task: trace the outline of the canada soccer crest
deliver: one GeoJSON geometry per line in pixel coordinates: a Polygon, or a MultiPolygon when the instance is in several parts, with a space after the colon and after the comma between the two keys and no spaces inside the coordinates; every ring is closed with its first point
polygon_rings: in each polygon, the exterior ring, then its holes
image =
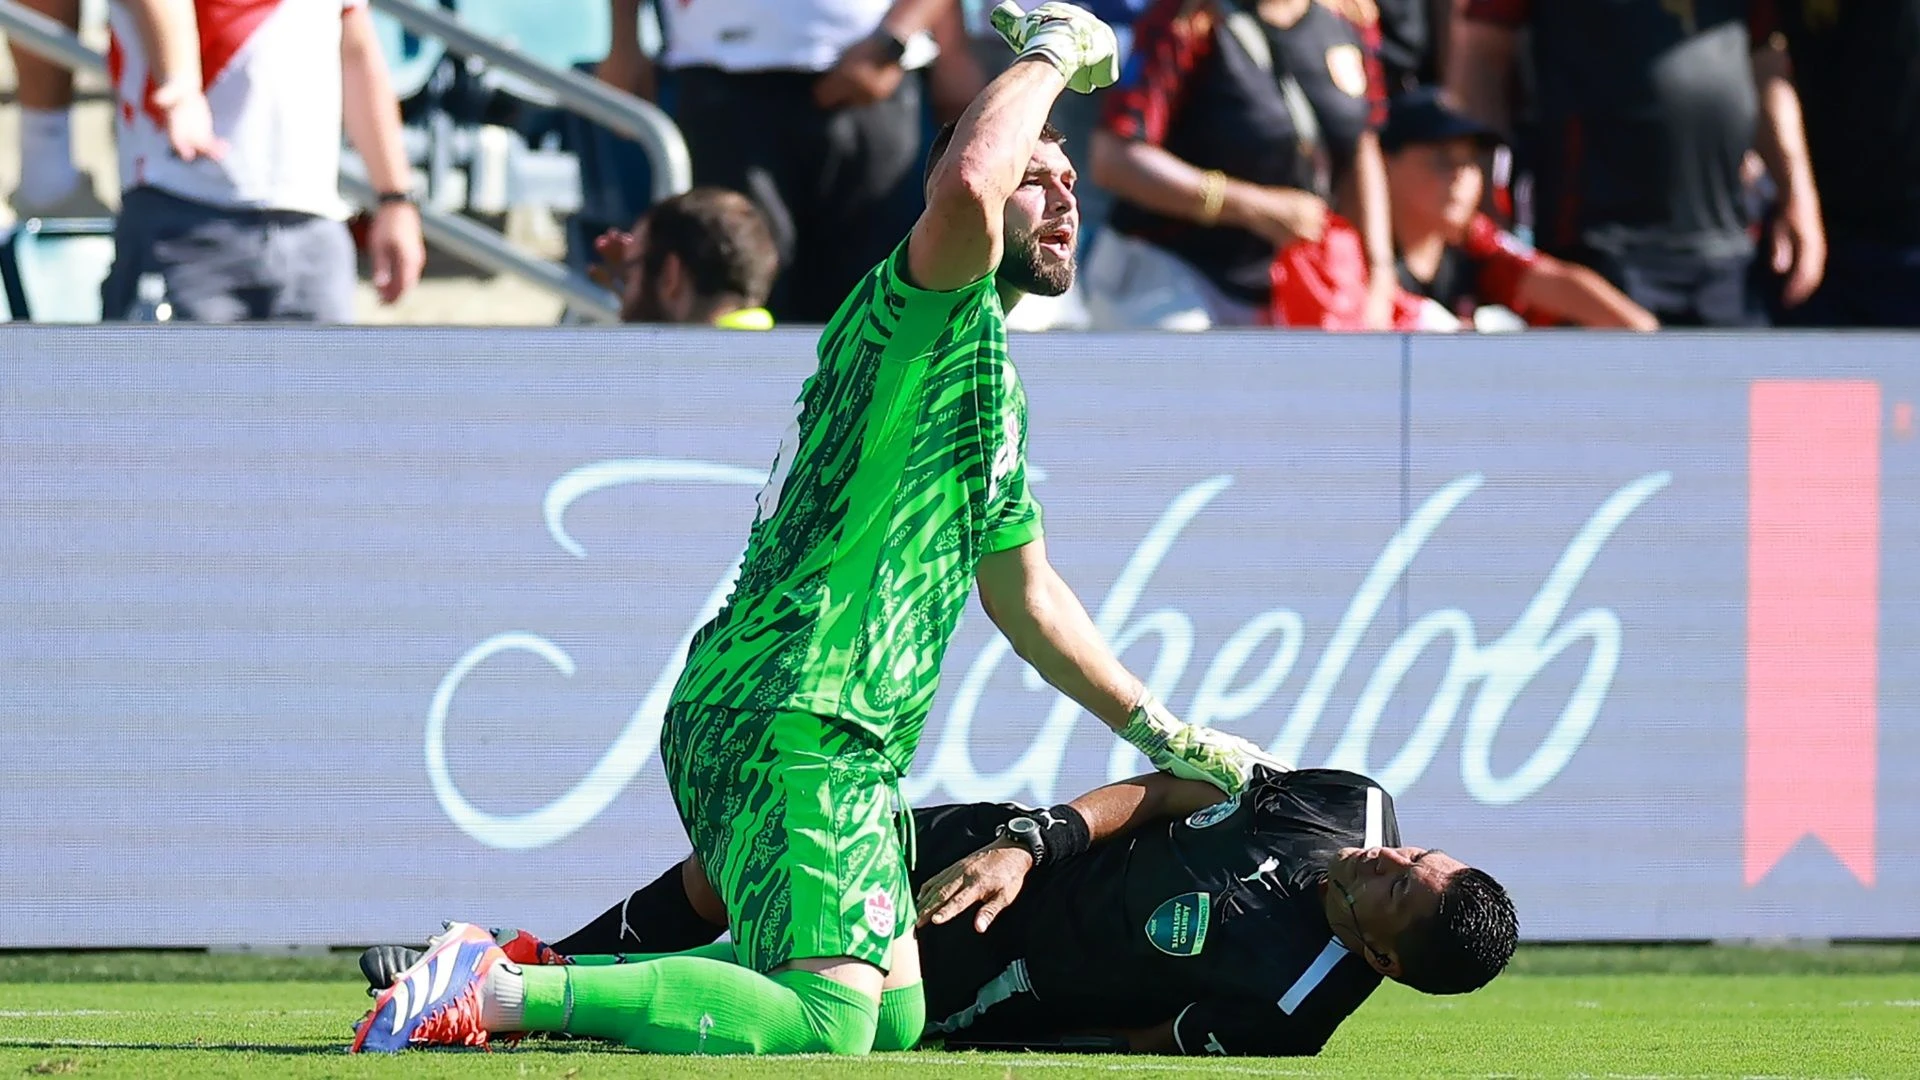
{"type": "Polygon", "coordinates": [[[896,908],[890,893],[883,887],[877,887],[869,893],[864,902],[864,912],[867,923],[874,934],[882,939],[890,939],[893,933],[896,917],[896,908]]]}

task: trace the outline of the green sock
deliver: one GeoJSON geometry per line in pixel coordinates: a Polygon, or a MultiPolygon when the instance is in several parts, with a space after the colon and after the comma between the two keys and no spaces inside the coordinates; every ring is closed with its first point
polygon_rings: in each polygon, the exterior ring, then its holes
{"type": "Polygon", "coordinates": [[[731,941],[721,941],[675,953],[630,953],[599,955],[587,954],[568,957],[570,964],[581,966],[607,966],[639,963],[676,955],[683,956],[703,957],[726,962],[734,962],[735,952],[731,941]]]}
{"type": "Polygon", "coordinates": [[[922,982],[915,983],[884,991],[879,1006],[877,1027],[873,1048],[877,1051],[901,1051],[910,1049],[918,1043],[924,1031],[926,1022],[926,1003],[922,982]]]}
{"type": "Polygon", "coordinates": [[[779,1054],[806,1053],[865,1054],[874,1044],[879,1005],[857,991],[812,972],[788,971],[765,976],[731,962],[680,954],[643,962],[606,966],[524,966],[523,1028],[530,1031],[558,1031],[613,1040],[644,1051],[675,1054],[779,1054]]]}

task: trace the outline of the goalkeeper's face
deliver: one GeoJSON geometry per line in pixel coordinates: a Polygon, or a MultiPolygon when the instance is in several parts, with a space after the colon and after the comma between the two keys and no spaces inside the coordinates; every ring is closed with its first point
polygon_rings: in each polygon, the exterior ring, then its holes
{"type": "Polygon", "coordinates": [[[1079,217],[1074,187],[1077,176],[1061,145],[1043,141],[1035,150],[1022,181],[1006,204],[1004,223],[1005,250],[997,276],[1001,283],[1025,293],[1055,297],[1066,292],[1073,282],[1079,217]]]}

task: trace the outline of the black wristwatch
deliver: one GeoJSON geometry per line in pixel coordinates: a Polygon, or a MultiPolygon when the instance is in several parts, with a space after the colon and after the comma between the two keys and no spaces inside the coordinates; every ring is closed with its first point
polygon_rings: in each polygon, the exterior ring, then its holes
{"type": "Polygon", "coordinates": [[[411,191],[381,191],[376,194],[376,204],[380,206],[395,204],[404,204],[417,205],[417,199],[411,191]]]}
{"type": "Polygon", "coordinates": [[[872,37],[885,48],[885,57],[893,64],[900,64],[907,50],[907,42],[896,35],[884,25],[874,29],[872,37]]]}
{"type": "Polygon", "coordinates": [[[1039,823],[1028,815],[1015,818],[998,828],[995,835],[999,839],[1011,839],[1026,849],[1032,858],[1036,868],[1043,863],[1046,849],[1044,837],[1039,823]]]}

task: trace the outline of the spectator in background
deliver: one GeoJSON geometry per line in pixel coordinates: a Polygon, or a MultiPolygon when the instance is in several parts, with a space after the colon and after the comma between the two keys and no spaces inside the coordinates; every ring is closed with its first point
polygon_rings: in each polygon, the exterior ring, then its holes
{"type": "MultiPolygon", "coordinates": [[[[1805,110],[1805,135],[1830,249],[1824,278],[1809,303],[1784,308],[1782,322],[1821,326],[1920,327],[1920,0],[1754,0],[1754,45],[1775,82],[1769,91],[1790,107],[1794,100],[1779,89],[1789,77],[1805,110]]],[[[1804,285],[1789,277],[1784,283],[1782,302],[1789,306],[1804,285]]]]}
{"type": "MultiPolygon", "coordinates": [[[[20,182],[8,200],[17,217],[110,217],[112,212],[97,196],[92,175],[77,170],[73,158],[71,128],[73,77],[69,70],[14,44],[10,48],[17,78],[17,99],[20,106],[20,182]]],[[[80,0],[23,0],[23,5],[77,32],[80,15],[80,0]]]]}
{"type": "Polygon", "coordinates": [[[1667,325],[1754,326],[1766,321],[1753,272],[1754,247],[1741,179],[1741,161],[1756,144],[1784,198],[1778,231],[1793,295],[1804,298],[1819,281],[1824,263],[1824,236],[1791,86],[1773,78],[1764,59],[1751,54],[1746,0],[1466,0],[1454,19],[1447,67],[1448,87],[1467,112],[1501,130],[1511,130],[1518,33],[1527,30],[1534,101],[1519,140],[1521,167],[1534,178],[1535,243],[1548,253],[1594,268],[1667,325]]]}
{"type": "Polygon", "coordinates": [[[1396,292],[1385,175],[1376,132],[1384,111],[1383,86],[1374,57],[1375,22],[1369,0],[1157,0],[1134,26],[1133,51],[1092,144],[1092,178],[1115,195],[1108,226],[1093,242],[1083,276],[1095,328],[1199,329],[1260,324],[1270,317],[1276,251],[1298,242],[1317,243],[1327,228],[1329,199],[1338,188],[1366,244],[1365,324],[1375,329],[1390,326],[1396,292]]]}
{"type": "Polygon", "coordinates": [[[355,250],[338,190],[342,125],[381,195],[367,234],[375,286],[384,302],[393,303],[417,281],[424,261],[419,215],[410,193],[411,173],[401,140],[400,116],[364,0],[305,0],[275,4],[237,4],[221,0],[118,0],[111,10],[112,48],[108,62],[118,104],[117,135],[123,192],[114,263],[102,288],[106,317],[121,318],[133,304],[140,276],[155,271],[164,277],[175,317],[194,321],[287,320],[349,323],[354,317],[355,250]]]}
{"type": "Polygon", "coordinates": [[[1376,0],[1379,9],[1381,66],[1389,97],[1420,86],[1438,83],[1440,78],[1438,40],[1445,35],[1452,0],[1376,0]]]}
{"type": "Polygon", "coordinates": [[[769,228],[753,202],[738,193],[711,187],[698,187],[654,205],[628,232],[611,231],[599,238],[595,246],[605,265],[594,276],[620,294],[622,322],[712,325],[723,329],[770,330],[774,321],[764,306],[778,270],[778,254],[769,228]]]}
{"type": "MultiPolygon", "coordinates": [[[[918,70],[933,58],[929,29],[958,0],[675,0],[659,5],[666,45],[660,65],[675,83],[667,104],[689,147],[695,183],[745,192],[766,215],[780,252],[782,270],[769,306],[780,322],[826,323],[861,276],[886,257],[917,216],[917,205],[901,196],[902,185],[916,185],[922,146],[922,85],[918,70]]],[[[612,0],[613,47],[598,73],[603,81],[644,97],[655,98],[659,74],[638,45],[638,0],[612,0]]]]}
{"type": "Polygon", "coordinates": [[[1394,98],[1381,139],[1387,160],[1400,284],[1409,292],[1433,301],[1467,325],[1474,325],[1476,311],[1486,305],[1500,305],[1529,322],[1651,330],[1659,326],[1653,316],[1589,269],[1534,252],[1480,210],[1483,187],[1482,158],[1500,143],[1495,131],[1452,109],[1436,90],[1424,87],[1394,98]]]}

